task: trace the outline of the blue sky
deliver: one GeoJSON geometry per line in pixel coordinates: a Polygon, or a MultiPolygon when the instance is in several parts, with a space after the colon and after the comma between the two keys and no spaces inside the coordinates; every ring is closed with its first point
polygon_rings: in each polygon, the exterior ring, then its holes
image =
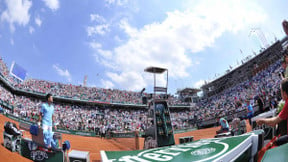
{"type": "MultiPolygon", "coordinates": [[[[281,40],[284,36],[281,23],[284,19],[288,19],[287,10],[287,0],[184,0],[180,1],[164,0],[68,0],[0,0],[0,54],[9,67],[13,61],[25,68],[30,78],[41,79],[78,85],[83,83],[84,75],[88,76],[87,82],[88,86],[139,91],[144,87],[150,92],[153,82],[153,75],[143,72],[147,66],[158,66],[167,68],[169,72],[169,92],[174,93],[180,88],[201,86],[205,80],[211,80],[225,73],[229,66],[236,67],[238,62],[255,52],[259,53],[260,48],[275,41],[275,37],[281,40]],[[260,36],[265,37],[266,41],[260,41],[260,36]]],[[[157,78],[159,85],[165,84],[165,77],[161,76],[157,78]]]]}

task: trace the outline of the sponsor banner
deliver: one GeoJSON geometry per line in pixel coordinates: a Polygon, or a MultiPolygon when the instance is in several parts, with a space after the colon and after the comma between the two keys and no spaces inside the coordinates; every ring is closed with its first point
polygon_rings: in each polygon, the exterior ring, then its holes
{"type": "Polygon", "coordinates": [[[121,133],[116,132],[118,133],[112,132],[112,137],[115,138],[131,138],[135,137],[135,132],[131,132],[121,133]]]}
{"type": "MultiPolygon", "coordinates": [[[[93,136],[92,133],[88,132],[75,132],[76,135],[87,136],[93,136]]],[[[95,135],[94,134],[94,136],[95,136],[95,135]]]]}
{"type": "Polygon", "coordinates": [[[194,128],[187,128],[189,129],[175,130],[174,129],[174,134],[185,133],[186,132],[190,132],[198,129],[194,128]]]}
{"type": "Polygon", "coordinates": [[[42,161],[48,159],[48,155],[45,151],[37,150],[35,151],[31,151],[30,156],[31,159],[35,161],[42,161]]]}
{"type": "Polygon", "coordinates": [[[253,140],[253,135],[249,134],[245,134],[245,135],[223,138],[203,139],[198,141],[177,145],[144,150],[130,151],[101,151],[101,155],[102,161],[111,161],[115,162],[120,161],[124,162],[135,161],[147,162],[168,161],[176,161],[174,162],[183,161],[234,161],[240,158],[246,157],[246,161],[250,157],[253,140]]]}
{"type": "Polygon", "coordinates": [[[68,134],[70,134],[72,133],[68,130],[57,129],[57,131],[56,132],[68,134]]]}
{"type": "Polygon", "coordinates": [[[68,130],[58,129],[54,132],[56,132],[68,134],[78,135],[85,136],[91,136],[95,137],[97,135],[93,132],[89,132],[79,131],[68,130]]]}

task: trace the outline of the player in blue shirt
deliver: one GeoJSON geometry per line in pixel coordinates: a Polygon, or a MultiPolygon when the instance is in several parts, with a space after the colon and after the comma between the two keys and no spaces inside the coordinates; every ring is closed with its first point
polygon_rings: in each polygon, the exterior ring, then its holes
{"type": "MultiPolygon", "coordinates": [[[[38,125],[40,126],[40,122],[42,122],[42,126],[44,138],[44,142],[46,147],[49,148],[51,148],[51,143],[53,148],[54,147],[56,146],[54,141],[53,139],[53,135],[52,128],[54,119],[53,112],[54,114],[53,97],[51,94],[47,94],[46,97],[47,103],[43,103],[41,107],[39,119],[38,125]]],[[[56,130],[56,125],[55,128],[56,130]]]]}
{"type": "Polygon", "coordinates": [[[254,111],[252,105],[251,105],[249,100],[246,100],[247,112],[247,118],[249,119],[249,123],[251,126],[251,119],[254,115],[254,111]]]}

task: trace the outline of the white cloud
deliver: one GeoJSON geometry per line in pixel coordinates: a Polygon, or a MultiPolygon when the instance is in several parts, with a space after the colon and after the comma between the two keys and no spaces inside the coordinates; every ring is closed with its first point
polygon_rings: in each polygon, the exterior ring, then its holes
{"type": "Polygon", "coordinates": [[[72,79],[71,80],[71,75],[67,69],[61,69],[58,65],[54,64],[53,67],[56,71],[58,75],[65,77],[70,83],[72,79]]]}
{"type": "Polygon", "coordinates": [[[138,31],[137,30],[137,29],[130,26],[127,19],[121,19],[119,25],[119,27],[123,29],[124,30],[126,34],[131,36],[136,35],[138,31]]]}
{"type": "Polygon", "coordinates": [[[106,22],[105,18],[97,14],[90,14],[90,20],[91,22],[95,22],[98,24],[89,26],[86,29],[87,33],[89,37],[96,35],[104,35],[108,32],[110,32],[110,25],[107,23],[106,22]]]}
{"type": "Polygon", "coordinates": [[[200,80],[198,81],[194,84],[194,88],[199,88],[203,85],[205,84],[205,80],[200,80]]]}
{"type": "Polygon", "coordinates": [[[133,71],[129,72],[123,73],[120,74],[108,72],[106,74],[112,81],[118,84],[122,87],[126,87],[124,88],[128,90],[143,89],[141,88],[146,87],[146,84],[143,78],[140,73],[133,71]]]}
{"type": "Polygon", "coordinates": [[[90,18],[91,22],[94,22],[95,21],[99,23],[103,23],[106,22],[105,18],[97,14],[90,14],[90,18]]]}
{"type": "MultiPolygon", "coordinates": [[[[195,7],[182,11],[178,11],[168,12],[166,18],[161,22],[155,22],[144,26],[138,29],[130,25],[128,21],[124,19],[120,21],[120,28],[126,33],[128,40],[123,44],[111,50],[108,58],[103,55],[95,55],[100,62],[105,62],[107,67],[112,66],[117,67],[118,73],[113,69],[105,74],[115,83],[119,85],[122,89],[138,90],[153,82],[142,75],[144,69],[149,66],[157,66],[169,69],[169,77],[176,78],[183,78],[189,76],[189,68],[193,65],[199,64],[199,61],[190,59],[185,51],[190,51],[193,53],[199,52],[208,47],[212,46],[217,38],[221,37],[224,32],[229,32],[236,33],[241,30],[249,28],[253,25],[265,22],[267,16],[263,9],[253,1],[238,1],[222,0],[218,1],[208,0],[201,0],[195,7]]],[[[98,46],[95,50],[99,51],[102,48],[98,46]]],[[[200,86],[200,82],[196,85],[200,86]]]]}
{"type": "Polygon", "coordinates": [[[89,43],[89,46],[94,49],[98,49],[102,48],[102,45],[101,44],[94,41],[93,41],[89,43]]]}
{"type": "Polygon", "coordinates": [[[101,79],[101,83],[104,88],[109,89],[110,88],[111,90],[114,86],[114,85],[111,81],[101,79]]]}
{"type": "Polygon", "coordinates": [[[60,5],[59,0],[43,0],[48,8],[49,8],[53,11],[57,11],[55,10],[59,9],[60,5]]]}
{"type": "Polygon", "coordinates": [[[6,21],[9,23],[11,32],[15,32],[15,28],[14,24],[17,24],[21,26],[26,26],[29,22],[30,18],[29,9],[30,9],[32,5],[32,1],[26,0],[5,0],[6,6],[7,4],[7,9],[2,12],[1,17],[1,21],[6,21]]]}
{"type": "Polygon", "coordinates": [[[13,47],[14,44],[14,41],[11,37],[10,42],[10,43],[13,47]]]}
{"type": "Polygon", "coordinates": [[[105,3],[108,5],[113,5],[122,6],[128,3],[128,0],[105,0],[105,3]]]}
{"type": "Polygon", "coordinates": [[[114,40],[119,43],[123,42],[123,41],[117,34],[115,37],[114,35],[114,40]]]}
{"type": "Polygon", "coordinates": [[[94,53],[93,55],[95,59],[96,62],[101,64],[107,67],[115,70],[116,68],[117,70],[117,67],[110,63],[109,60],[110,59],[112,59],[113,55],[113,53],[112,52],[108,50],[104,50],[102,49],[102,45],[100,43],[93,41],[89,43],[89,45],[93,50],[94,48],[94,53]]]}
{"type": "Polygon", "coordinates": [[[103,35],[110,31],[109,26],[108,24],[100,24],[102,25],[88,26],[87,29],[88,36],[99,35],[103,35]]]}
{"type": "Polygon", "coordinates": [[[31,25],[29,28],[29,33],[32,34],[35,30],[31,25]]]}
{"type": "Polygon", "coordinates": [[[98,53],[103,57],[108,59],[112,59],[112,52],[108,50],[106,50],[98,49],[98,53]]]}
{"type": "Polygon", "coordinates": [[[116,66],[112,64],[111,63],[109,60],[104,59],[100,57],[98,53],[93,54],[94,57],[96,62],[108,68],[115,70],[117,70],[117,66],[116,66]]]}
{"type": "Polygon", "coordinates": [[[42,20],[38,17],[35,18],[35,23],[40,27],[42,23],[42,20]]]}

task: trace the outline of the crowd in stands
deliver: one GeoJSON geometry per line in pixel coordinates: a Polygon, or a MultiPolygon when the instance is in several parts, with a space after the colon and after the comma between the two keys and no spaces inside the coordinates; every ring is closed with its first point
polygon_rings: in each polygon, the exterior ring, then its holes
{"type": "MultiPolygon", "coordinates": [[[[142,94],[139,92],[128,91],[115,89],[108,89],[93,87],[85,87],[81,85],[63,84],[63,83],[47,81],[43,80],[31,79],[24,80],[23,82],[19,82],[15,79],[9,75],[9,71],[6,65],[0,56],[0,68],[1,74],[8,82],[12,84],[14,88],[45,94],[50,93],[56,96],[67,98],[77,99],[91,101],[99,101],[112,103],[135,104],[142,104],[142,95],[147,96],[149,95],[146,93],[142,94]]],[[[175,97],[169,94],[168,101],[170,105],[187,105],[187,104],[179,100],[175,97]]],[[[159,97],[161,96],[156,96],[159,97]]]]}
{"type": "Polygon", "coordinates": [[[251,105],[255,105],[256,98],[261,97],[264,103],[270,105],[271,108],[275,108],[277,103],[280,99],[281,96],[279,94],[280,91],[279,86],[281,81],[281,77],[279,75],[280,70],[281,72],[280,60],[275,63],[266,69],[259,73],[249,80],[243,82],[216,95],[201,100],[194,109],[195,117],[199,120],[208,120],[217,116],[221,117],[226,116],[230,114],[244,110],[247,108],[245,103],[248,99],[250,101],[251,105]]]}
{"type": "Polygon", "coordinates": [[[52,95],[68,98],[78,99],[92,101],[96,101],[94,100],[113,103],[122,103],[137,104],[141,104],[142,102],[140,94],[140,92],[136,92],[126,91],[107,89],[92,87],[84,87],[80,85],[78,86],[70,84],[66,84],[46,81],[43,80],[29,79],[19,84],[14,85],[14,87],[21,89],[27,90],[31,90],[34,92],[39,92],[44,94],[49,93],[54,94],[52,95]]]}
{"type": "MultiPolygon", "coordinates": [[[[108,108],[110,107],[103,108],[99,108],[96,106],[83,106],[67,104],[59,104],[55,103],[54,105],[55,109],[56,123],[58,123],[58,127],[62,129],[77,130],[93,131],[98,130],[104,127],[106,130],[110,129],[118,132],[129,131],[139,129],[144,129],[147,125],[147,109],[130,109],[108,108]]],[[[43,101],[37,99],[14,95],[3,87],[0,87],[0,92],[1,94],[0,99],[14,106],[14,111],[9,113],[15,116],[27,120],[34,121],[34,122],[38,121],[38,117],[40,108],[43,101]]],[[[185,112],[175,113],[177,112],[171,112],[171,116],[173,124],[175,129],[182,129],[191,128],[192,126],[188,124],[189,113],[185,112]]]]}
{"type": "MultiPolygon", "coordinates": [[[[279,86],[281,79],[278,74],[281,71],[280,60],[279,60],[264,71],[260,72],[252,78],[222,92],[208,98],[204,98],[194,107],[189,110],[175,111],[170,110],[172,123],[174,129],[182,129],[194,127],[194,124],[187,121],[203,121],[215,118],[215,116],[226,116],[246,109],[245,101],[250,100],[253,105],[256,98],[261,97],[265,101],[263,102],[275,107],[278,100],[279,86]]],[[[147,125],[147,113],[145,109],[126,109],[110,107],[100,108],[96,106],[84,106],[60,103],[54,103],[55,110],[56,122],[60,124],[57,126],[63,129],[94,131],[97,129],[108,129],[122,132],[127,130],[144,129],[147,125]]],[[[21,83],[13,81],[8,74],[8,69],[2,59],[0,59],[0,72],[14,87],[35,92],[45,93],[51,93],[54,95],[69,98],[74,98],[92,101],[95,100],[113,103],[125,103],[138,104],[142,103],[141,92],[136,92],[116,90],[107,89],[92,87],[85,87],[33,79],[29,79],[21,83]]],[[[28,120],[37,121],[40,108],[43,101],[29,97],[16,95],[7,90],[2,86],[0,86],[0,99],[14,106],[14,111],[9,113],[28,120]]],[[[168,98],[170,105],[182,104],[181,102],[171,95],[168,98]]]]}

